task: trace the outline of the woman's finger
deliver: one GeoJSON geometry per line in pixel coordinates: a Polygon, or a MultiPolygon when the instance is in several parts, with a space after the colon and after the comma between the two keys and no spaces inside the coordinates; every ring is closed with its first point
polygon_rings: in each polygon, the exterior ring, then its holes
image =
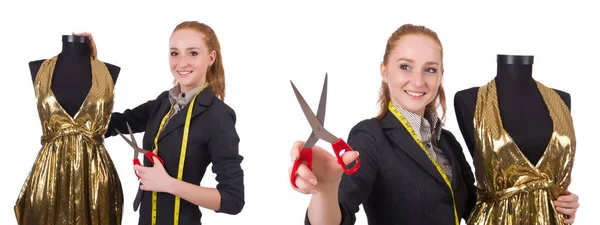
{"type": "Polygon", "coordinates": [[[567,208],[572,209],[577,209],[579,207],[579,203],[575,201],[555,201],[554,203],[555,207],[567,208]]]}
{"type": "Polygon", "coordinates": [[[292,160],[292,162],[298,159],[301,146],[302,147],[304,143],[305,142],[299,141],[295,141],[290,151],[290,155],[292,160]]]}
{"type": "Polygon", "coordinates": [[[578,196],[571,193],[567,193],[567,194],[562,195],[557,198],[557,201],[562,202],[577,202],[578,200],[578,196]]]}
{"type": "Polygon", "coordinates": [[[573,224],[575,219],[574,216],[570,218],[567,218],[563,221],[565,221],[565,224],[573,224]]]}
{"type": "Polygon", "coordinates": [[[297,190],[298,191],[305,194],[311,194],[309,193],[315,194],[317,189],[315,189],[317,188],[308,181],[299,176],[296,176],[295,182],[298,187],[297,190]]]}
{"type": "Polygon", "coordinates": [[[357,151],[347,151],[342,154],[342,159],[346,165],[350,164],[351,163],[357,159],[359,155],[359,152],[357,151]]]}
{"type": "Polygon", "coordinates": [[[298,168],[297,172],[299,176],[310,183],[315,186],[317,185],[317,178],[315,174],[311,171],[305,163],[301,163],[298,168]]]}
{"type": "Polygon", "coordinates": [[[571,208],[568,208],[556,207],[556,211],[560,213],[568,216],[572,216],[575,215],[576,210],[571,208]]]}
{"type": "Polygon", "coordinates": [[[144,172],[148,169],[147,168],[141,165],[134,165],[133,169],[136,171],[138,171],[138,173],[143,172],[144,172]]]}

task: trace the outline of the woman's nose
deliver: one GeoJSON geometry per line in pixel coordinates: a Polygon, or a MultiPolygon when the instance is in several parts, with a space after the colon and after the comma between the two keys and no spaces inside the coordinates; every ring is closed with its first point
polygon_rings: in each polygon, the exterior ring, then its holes
{"type": "Polygon", "coordinates": [[[419,87],[420,87],[424,85],[424,78],[422,73],[414,73],[412,77],[411,75],[411,82],[414,86],[419,87]]]}

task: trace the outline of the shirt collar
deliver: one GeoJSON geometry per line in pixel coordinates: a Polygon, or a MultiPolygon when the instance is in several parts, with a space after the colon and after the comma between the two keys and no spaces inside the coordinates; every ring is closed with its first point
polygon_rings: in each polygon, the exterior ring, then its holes
{"type": "Polygon", "coordinates": [[[396,105],[394,105],[401,113],[405,117],[409,123],[417,133],[417,134],[421,135],[421,128],[423,123],[428,123],[433,126],[432,130],[426,132],[430,132],[430,134],[438,140],[441,138],[442,125],[440,120],[434,112],[429,109],[425,109],[425,118],[419,115],[396,105]]]}
{"type": "Polygon", "coordinates": [[[169,99],[172,105],[173,104],[177,103],[183,105],[184,105],[190,102],[194,96],[198,91],[203,88],[205,84],[200,85],[197,87],[192,89],[185,92],[181,92],[181,88],[179,84],[177,84],[172,88],[170,89],[169,94],[169,99]]]}

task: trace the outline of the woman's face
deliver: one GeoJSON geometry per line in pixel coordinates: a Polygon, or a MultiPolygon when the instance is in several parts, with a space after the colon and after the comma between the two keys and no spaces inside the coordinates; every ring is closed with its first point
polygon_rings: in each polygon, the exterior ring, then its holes
{"type": "Polygon", "coordinates": [[[390,53],[386,64],[381,64],[381,73],[383,81],[387,83],[390,93],[392,103],[412,112],[423,115],[426,107],[430,103],[436,98],[443,74],[441,48],[433,39],[424,35],[407,35],[400,38],[397,42],[395,47],[390,53]]]}
{"type": "Polygon", "coordinates": [[[209,51],[204,40],[204,35],[201,33],[191,29],[182,29],[174,32],[173,33],[170,40],[169,61],[171,72],[174,77],[181,86],[181,91],[187,91],[205,83],[207,70],[214,62],[216,57],[216,51],[209,51]]]}

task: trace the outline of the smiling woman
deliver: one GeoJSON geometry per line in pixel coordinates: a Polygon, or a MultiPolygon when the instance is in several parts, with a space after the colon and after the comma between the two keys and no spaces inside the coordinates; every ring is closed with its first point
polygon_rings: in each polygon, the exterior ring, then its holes
{"type": "Polygon", "coordinates": [[[171,35],[169,47],[169,66],[175,81],[174,87],[161,93],[157,98],[121,113],[113,112],[106,137],[117,135],[117,130],[123,133],[130,133],[126,124],[130,125],[133,133],[144,132],[143,149],[152,150],[164,161],[164,166],[154,157],[153,162],[144,158],[144,166],[133,166],[140,178],[141,183],[134,204],[135,209],[140,206],[139,224],[199,224],[202,216],[198,206],[219,212],[230,214],[239,214],[244,206],[244,174],[240,165],[243,159],[238,150],[239,138],[235,128],[236,118],[235,111],[223,102],[225,94],[225,81],[219,41],[213,29],[205,24],[194,21],[187,21],[176,26],[171,35]],[[216,188],[203,187],[199,186],[206,171],[207,166],[212,163],[218,184],[216,188]]]}

